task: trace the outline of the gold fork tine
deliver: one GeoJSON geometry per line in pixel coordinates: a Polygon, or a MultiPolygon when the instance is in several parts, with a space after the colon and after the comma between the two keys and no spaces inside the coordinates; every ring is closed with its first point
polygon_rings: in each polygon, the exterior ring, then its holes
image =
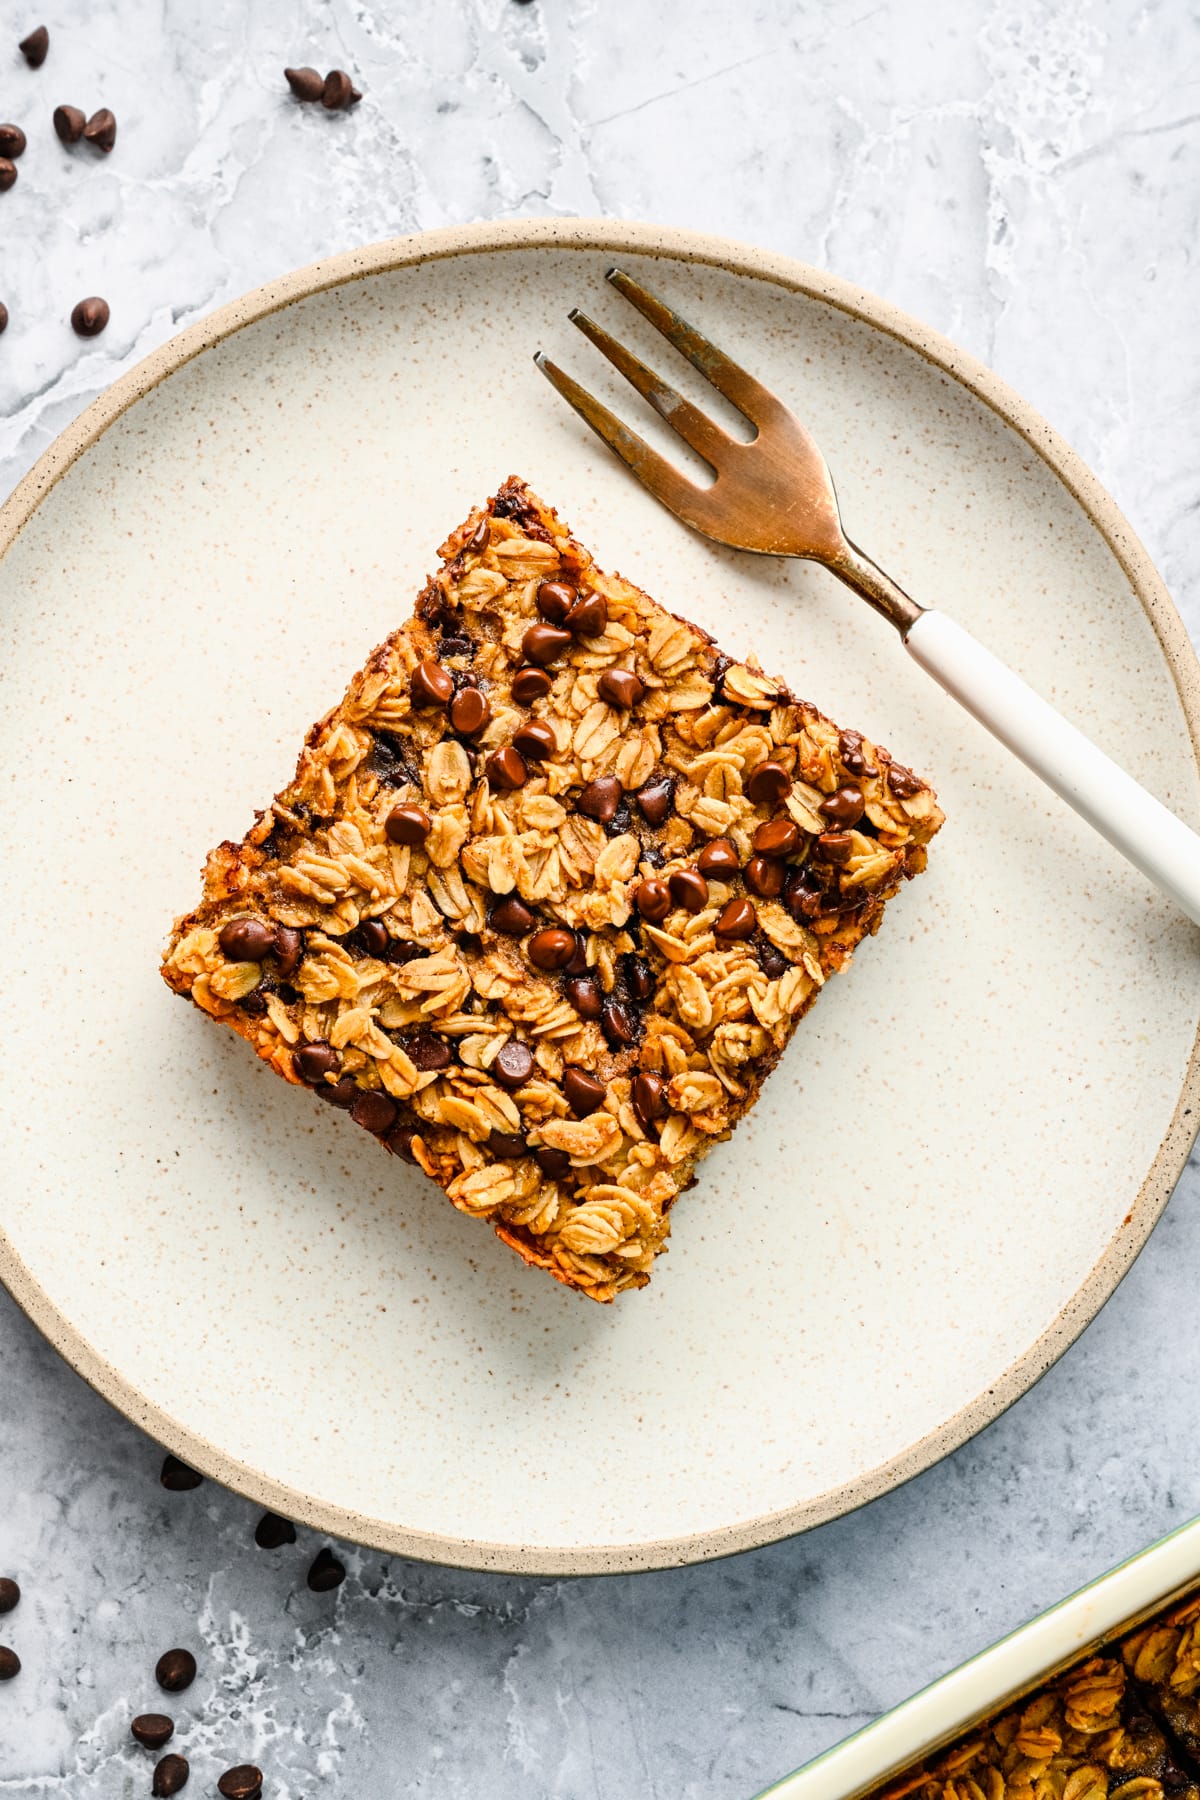
{"type": "Polygon", "coordinates": [[[538,351],[534,357],[535,364],[567,402],[616,453],[652,493],[687,521],[697,525],[705,491],[690,481],[625,425],[607,408],[542,352],[538,351]]]}
{"type": "Polygon", "coordinates": [[[771,392],[674,311],[618,267],[606,271],[606,279],[662,333],[693,365],[720,392],[752,423],[761,428],[781,411],[781,404],[771,392]]]}
{"type": "Polygon", "coordinates": [[[690,402],[637,356],[578,308],[570,310],[568,317],[591,343],[601,352],[684,441],[716,470],[719,466],[718,458],[736,442],[700,409],[690,402]]]}

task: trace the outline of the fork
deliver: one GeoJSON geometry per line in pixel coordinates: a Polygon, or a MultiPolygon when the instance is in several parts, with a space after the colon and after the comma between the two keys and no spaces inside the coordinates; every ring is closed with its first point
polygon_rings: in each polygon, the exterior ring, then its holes
{"type": "Polygon", "coordinates": [[[594,320],[575,308],[568,318],[716,475],[711,486],[698,486],[539,350],[533,360],[558,391],[655,497],[695,530],[731,548],[816,561],[833,572],[894,626],[910,656],[987,729],[1194,920],[1200,924],[1200,838],[970,634],[942,611],[921,607],[847,537],[830,472],[815,440],[781,400],[626,272],[613,267],[606,278],[756,429],[750,442],[735,439],[594,320]]]}

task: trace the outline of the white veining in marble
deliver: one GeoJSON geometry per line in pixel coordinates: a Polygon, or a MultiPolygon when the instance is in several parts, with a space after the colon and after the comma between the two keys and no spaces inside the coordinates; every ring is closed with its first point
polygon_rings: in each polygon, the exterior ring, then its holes
{"type": "MultiPolygon", "coordinates": [[[[30,133],[17,187],[0,198],[0,292],[13,320],[0,345],[0,492],[6,491],[67,420],[124,367],[211,307],[312,257],[394,233],[484,216],[584,212],[637,216],[720,231],[819,263],[891,298],[988,360],[1077,445],[1124,507],[1200,636],[1195,456],[1200,17],[1190,0],[768,0],[739,9],[718,0],[533,0],[305,0],[291,9],[274,0],[22,2],[0,20],[0,112],[30,133]],[[330,117],[289,100],[279,69],[303,61],[351,68],[366,96],[354,115],[330,117]],[[112,158],[58,147],[48,113],[61,100],[114,108],[121,130],[112,158]],[[73,301],[96,291],[114,306],[106,336],[80,345],[66,323],[73,301]],[[40,16],[52,28],[51,58],[32,74],[11,45],[40,16]]],[[[1034,1392],[972,1444],[907,1488],[815,1534],[706,1568],[584,1583],[484,1577],[346,1551],[351,1576],[335,1595],[312,1596],[302,1582],[316,1542],[269,1554],[253,1547],[254,1510],[218,1489],[166,1495],[156,1483],[159,1453],[70,1374],[6,1298],[0,1301],[0,1571],[18,1574],[26,1597],[0,1630],[24,1658],[22,1676],[0,1690],[0,1793],[109,1800],[148,1793],[150,1758],[127,1739],[129,1714],[154,1705],[153,1659],[176,1641],[197,1649],[202,1675],[172,1709],[201,1794],[226,1763],[253,1758],[277,1800],[333,1793],[504,1800],[745,1800],[769,1781],[1200,1507],[1200,1336],[1192,1326],[1200,1236],[1194,1163],[1142,1259],[1097,1322],[1034,1392]]]]}

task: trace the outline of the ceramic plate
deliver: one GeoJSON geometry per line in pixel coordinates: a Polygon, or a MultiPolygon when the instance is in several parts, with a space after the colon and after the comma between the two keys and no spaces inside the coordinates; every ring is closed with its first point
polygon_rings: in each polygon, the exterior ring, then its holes
{"type": "Polygon", "coordinates": [[[829,454],[851,532],[919,598],[949,609],[1194,824],[1199,822],[1196,661],[1162,586],[1116,510],[1077,460],[1024,404],[952,346],[868,295],[799,265],[709,238],[628,225],[546,221],[431,234],[336,258],[252,295],[174,340],[106,394],[53,447],[0,514],[0,731],[6,774],[2,1272],[20,1302],[87,1380],[188,1462],[282,1512],[384,1548],[481,1567],[580,1572],[668,1565],[764,1542],[838,1514],[909,1476],[969,1436],[1036,1379],[1111,1293],[1171,1191],[1195,1128],[1196,932],[908,662],[888,627],[821,570],[719,551],[658,509],[553,394],[530,360],[539,344],[611,394],[604,367],[564,319],[580,303],[648,349],[652,340],[602,278],[619,257],[795,404],[829,454]],[[749,1122],[705,1164],[649,1289],[601,1309],[534,1272],[341,1117],[307,1101],[161,985],[157,961],[171,918],[197,898],[201,859],[289,777],[302,734],[409,606],[444,534],[513,471],[557,505],[599,557],[935,779],[948,817],[929,866],[805,1023],[749,1122]]]}

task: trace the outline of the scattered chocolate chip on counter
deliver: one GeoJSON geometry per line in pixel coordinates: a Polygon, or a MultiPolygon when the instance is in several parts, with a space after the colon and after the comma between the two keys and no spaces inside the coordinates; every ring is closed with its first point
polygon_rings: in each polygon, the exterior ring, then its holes
{"type": "Polygon", "coordinates": [[[8,1577],[1,1577],[0,1582],[0,1614],[11,1612],[19,1603],[21,1595],[21,1590],[16,1580],[8,1577]]]}
{"type": "Polygon", "coordinates": [[[328,1547],[323,1547],[318,1553],[308,1571],[307,1578],[307,1585],[313,1592],[326,1592],[340,1586],[345,1577],[346,1571],[344,1566],[328,1547]]]}
{"type": "Polygon", "coordinates": [[[0,301],[0,335],[4,332],[7,327],[9,320],[8,308],[0,301]]]}
{"type": "Polygon", "coordinates": [[[321,104],[328,110],[343,110],[354,104],[362,97],[354,87],[350,77],[345,71],[336,69],[329,71],[325,77],[321,97],[321,104]]]}
{"type": "Polygon", "coordinates": [[[163,1690],[171,1693],[182,1692],[191,1686],[196,1677],[197,1669],[195,1658],[191,1652],[182,1648],[174,1648],[162,1653],[155,1666],[155,1679],[163,1690]]]}
{"type": "Polygon", "coordinates": [[[28,65],[35,69],[40,68],[45,61],[49,46],[49,34],[46,26],[40,25],[19,42],[18,47],[28,65]]]}
{"type": "Polygon", "coordinates": [[[0,192],[8,191],[18,180],[18,171],[14,163],[6,157],[0,157],[0,192]]]}
{"type": "Polygon", "coordinates": [[[204,1479],[202,1475],[188,1466],[172,1454],[168,1453],[165,1457],[161,1467],[160,1480],[162,1487],[171,1491],[190,1491],[201,1485],[204,1479]]]}
{"type": "Polygon", "coordinates": [[[66,145],[73,144],[82,138],[87,122],[86,115],[78,107],[64,104],[56,107],[52,115],[54,129],[60,141],[66,145]]]}
{"type": "Polygon", "coordinates": [[[73,309],[71,315],[71,324],[77,335],[84,338],[91,338],[99,335],[107,326],[110,316],[109,304],[100,296],[92,296],[79,301],[73,309]]]}
{"type": "Polygon", "coordinates": [[[255,1765],[243,1764],[226,1770],[218,1779],[217,1786],[219,1794],[226,1800],[258,1800],[262,1790],[263,1774],[255,1765]]]}
{"type": "Polygon", "coordinates": [[[135,1716],[130,1725],[131,1734],[138,1743],[149,1749],[159,1749],[169,1741],[174,1732],[174,1721],[166,1715],[154,1712],[135,1716]]]}
{"type": "Polygon", "coordinates": [[[259,1521],[254,1534],[255,1542],[260,1548],[272,1550],[294,1543],[297,1535],[295,1526],[291,1521],[271,1512],[266,1512],[259,1521]]]}
{"type": "Polygon", "coordinates": [[[153,1773],[151,1793],[153,1800],[168,1800],[179,1793],[187,1783],[191,1768],[185,1758],[175,1753],[169,1753],[158,1762],[153,1773]]]}
{"type": "Polygon", "coordinates": [[[309,66],[303,66],[296,68],[288,67],[284,68],[284,76],[293,95],[300,101],[311,103],[322,99],[325,84],[324,79],[317,70],[309,66]]]}
{"type": "Polygon", "coordinates": [[[0,1645],[0,1681],[7,1681],[12,1679],[20,1672],[21,1666],[20,1659],[16,1652],[7,1646],[0,1645]]]}
{"type": "Polygon", "coordinates": [[[12,123],[0,123],[0,155],[15,161],[23,154],[27,144],[26,134],[21,127],[12,123]]]}
{"type": "Polygon", "coordinates": [[[116,141],[117,125],[115,117],[109,109],[103,108],[96,111],[86,122],[82,135],[84,139],[106,154],[112,151],[116,141]]]}

